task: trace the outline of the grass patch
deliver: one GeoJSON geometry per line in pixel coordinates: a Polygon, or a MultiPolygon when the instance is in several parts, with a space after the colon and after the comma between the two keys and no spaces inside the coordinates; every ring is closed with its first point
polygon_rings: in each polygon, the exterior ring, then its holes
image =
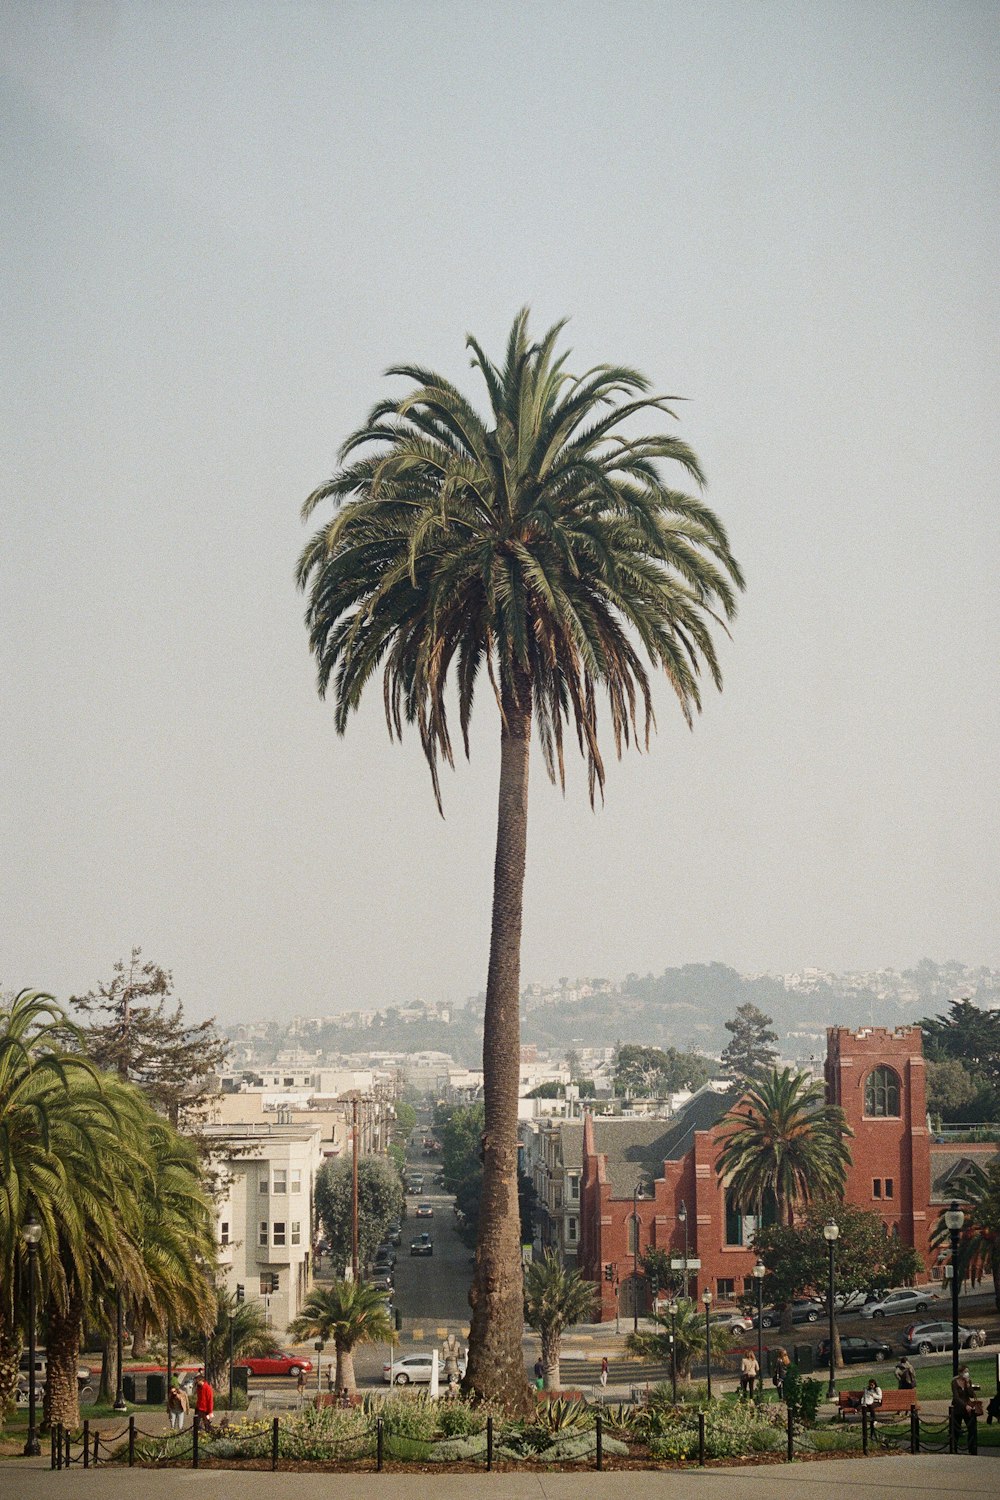
{"type": "MultiPolygon", "coordinates": [[[[916,1401],[932,1399],[950,1399],[952,1372],[950,1363],[920,1368],[917,1371],[916,1401]]],[[[995,1363],[992,1358],[968,1360],[972,1382],[982,1387],[987,1400],[995,1388],[995,1363]]],[[[869,1378],[855,1375],[842,1377],[836,1381],[838,1391],[863,1389],[869,1378]]],[[[895,1384],[891,1369],[886,1369],[884,1379],[880,1381],[884,1389],[888,1383],[895,1384]]]]}

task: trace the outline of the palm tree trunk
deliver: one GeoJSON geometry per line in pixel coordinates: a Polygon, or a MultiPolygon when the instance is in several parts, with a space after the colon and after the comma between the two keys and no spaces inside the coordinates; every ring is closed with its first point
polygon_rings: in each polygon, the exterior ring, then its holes
{"type": "Polygon", "coordinates": [[[0,1319],[0,1430],[4,1415],[14,1404],[19,1375],[19,1364],[22,1347],[21,1333],[16,1324],[10,1325],[0,1319]]]}
{"type": "Polygon", "coordinates": [[[46,1345],[46,1372],[43,1408],[43,1426],[49,1430],[55,1422],[73,1430],[80,1426],[77,1374],[83,1317],[83,1301],[77,1289],[71,1292],[66,1308],[62,1309],[50,1300],[48,1311],[48,1331],[46,1345]]]}
{"type": "Polygon", "coordinates": [[[544,1370],[543,1382],[545,1390],[559,1391],[561,1387],[560,1357],[561,1351],[561,1339],[559,1335],[551,1334],[542,1338],[542,1359],[544,1370]]]}
{"type": "Polygon", "coordinates": [[[524,673],[515,669],[514,681],[504,681],[502,692],[504,719],[501,735],[501,759],[490,956],[484,1019],[484,1075],[485,1131],[483,1146],[483,1179],[473,1282],[469,1297],[472,1310],[465,1391],[474,1397],[526,1408],[530,1399],[523,1361],[523,1291],[518,1194],[517,1109],[520,1053],[519,1000],[520,947],[527,830],[529,757],[531,725],[531,683],[524,673]]]}
{"type": "Polygon", "coordinates": [[[109,1337],[105,1337],[102,1346],[102,1358],[100,1380],[97,1400],[100,1404],[112,1405],[117,1391],[117,1345],[115,1340],[109,1337]]]}
{"type": "Polygon", "coordinates": [[[346,1388],[349,1393],[353,1394],[356,1390],[356,1385],[353,1361],[353,1349],[345,1346],[338,1342],[336,1346],[336,1372],[335,1379],[336,1391],[338,1395],[346,1388]]]}

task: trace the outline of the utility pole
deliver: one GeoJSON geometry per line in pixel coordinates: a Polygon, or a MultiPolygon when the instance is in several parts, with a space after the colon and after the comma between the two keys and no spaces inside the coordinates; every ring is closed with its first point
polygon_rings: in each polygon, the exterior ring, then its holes
{"type": "Polygon", "coordinates": [[[358,1100],[356,1094],[352,1100],[352,1275],[355,1282],[359,1280],[359,1225],[358,1202],[358,1100]]]}

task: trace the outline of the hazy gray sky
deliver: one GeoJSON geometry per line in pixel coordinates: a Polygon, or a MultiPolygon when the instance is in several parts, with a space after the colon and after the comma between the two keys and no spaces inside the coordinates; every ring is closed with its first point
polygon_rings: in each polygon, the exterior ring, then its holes
{"type": "Polygon", "coordinates": [[[565,800],[534,770],[522,977],[638,971],[715,957],[747,970],[909,964],[924,954],[1000,965],[1000,653],[997,384],[998,5],[964,0],[833,3],[226,3],[7,0],[2,4],[5,335],[0,671],[2,714],[0,983],[70,992],[93,984],[134,943],[173,971],[190,1008],[232,1018],[476,992],[485,982],[498,756],[496,710],[482,697],[471,764],[446,777],[440,821],[417,740],[388,744],[378,687],[343,741],[317,695],[292,568],[306,536],[297,512],[400,358],[436,365],[475,389],[462,340],[471,329],[496,351],[522,302],[540,326],[569,313],[575,366],[624,359],[688,400],[681,413],[749,583],[725,657],[726,686],[689,734],[663,691],[653,752],[611,767],[605,810],[589,812],[582,764],[573,765],[565,800]]]}

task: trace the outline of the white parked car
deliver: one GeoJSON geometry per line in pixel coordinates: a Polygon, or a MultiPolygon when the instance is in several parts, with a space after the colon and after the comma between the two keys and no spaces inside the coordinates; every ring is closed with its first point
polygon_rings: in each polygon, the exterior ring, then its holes
{"type": "Polygon", "coordinates": [[[882,1318],[899,1314],[926,1311],[938,1294],[933,1287],[926,1287],[897,1289],[888,1292],[880,1299],[865,1303],[860,1309],[860,1316],[865,1319],[882,1318]]]}
{"type": "MultiPolygon", "coordinates": [[[[387,1363],[383,1365],[383,1379],[387,1384],[406,1385],[412,1383],[429,1383],[431,1379],[432,1353],[428,1351],[394,1360],[391,1364],[387,1363]]],[[[466,1359],[462,1357],[458,1360],[459,1376],[464,1377],[466,1366],[466,1359]]],[[[445,1382],[443,1363],[439,1355],[439,1377],[443,1386],[445,1382]]]]}

